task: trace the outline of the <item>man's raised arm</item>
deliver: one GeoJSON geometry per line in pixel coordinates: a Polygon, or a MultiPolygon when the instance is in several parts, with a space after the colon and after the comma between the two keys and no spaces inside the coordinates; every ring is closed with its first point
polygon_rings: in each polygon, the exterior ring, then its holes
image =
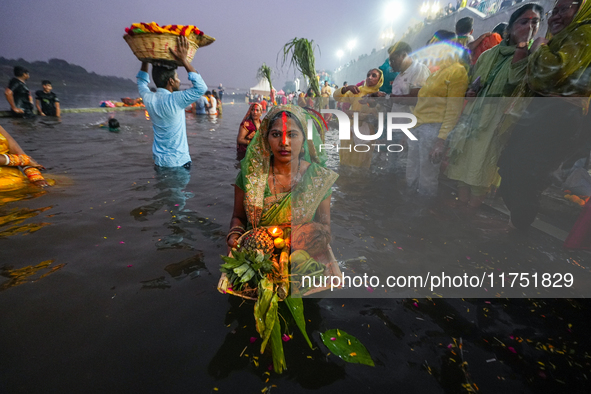
{"type": "Polygon", "coordinates": [[[143,100],[143,94],[150,92],[148,85],[150,81],[149,74],[148,75],[149,67],[149,63],[147,62],[142,62],[140,72],[138,72],[137,77],[136,75],[137,81],[138,89],[140,96],[143,100]]]}
{"type": "Polygon", "coordinates": [[[179,36],[177,49],[174,52],[170,47],[169,50],[178,63],[181,63],[183,67],[187,70],[189,79],[192,83],[193,87],[184,91],[180,94],[181,106],[185,107],[196,101],[200,97],[204,94],[207,89],[207,86],[201,77],[196,71],[187,58],[189,47],[189,42],[187,38],[183,36],[179,36]]]}

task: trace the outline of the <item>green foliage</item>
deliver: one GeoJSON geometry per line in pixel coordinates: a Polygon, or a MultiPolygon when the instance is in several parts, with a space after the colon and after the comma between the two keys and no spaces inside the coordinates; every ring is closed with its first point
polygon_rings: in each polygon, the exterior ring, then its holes
{"type": "Polygon", "coordinates": [[[303,302],[302,298],[293,298],[290,296],[284,300],[294,319],[297,325],[304,337],[306,341],[311,349],[313,348],[312,344],[307,334],[306,329],[306,324],[304,315],[304,311],[303,302]]]}
{"type": "Polygon", "coordinates": [[[310,287],[302,287],[303,285],[302,276],[310,277],[311,283],[314,279],[314,277],[320,277],[324,276],[325,266],[310,257],[308,253],[302,250],[299,250],[291,254],[291,273],[290,280],[293,286],[298,287],[300,292],[305,293],[310,287]]]}
{"type": "Polygon", "coordinates": [[[264,79],[268,81],[270,87],[270,91],[274,90],[273,89],[271,78],[272,73],[272,69],[264,63],[263,64],[258,70],[257,73],[257,77],[260,78],[264,79]]]}
{"type": "Polygon", "coordinates": [[[260,350],[262,355],[268,343],[270,345],[273,359],[274,371],[280,374],[286,367],[286,363],[281,336],[281,330],[278,309],[278,296],[274,289],[273,283],[266,278],[259,281],[258,294],[258,298],[255,304],[254,313],[257,331],[263,339],[260,350]]]}
{"type": "Polygon", "coordinates": [[[357,363],[371,366],[375,366],[373,361],[369,353],[365,347],[357,338],[338,329],[332,329],[320,334],[323,342],[331,352],[347,362],[353,363],[357,363]]]}
{"type": "Polygon", "coordinates": [[[249,283],[250,287],[256,288],[261,279],[266,278],[267,274],[271,273],[273,269],[273,263],[270,259],[271,255],[265,255],[258,251],[242,251],[232,250],[232,257],[228,256],[220,256],[225,263],[220,266],[220,271],[226,274],[229,282],[235,290],[243,289],[244,284],[249,283]]]}
{"type": "Polygon", "coordinates": [[[283,46],[283,66],[287,62],[289,66],[292,66],[309,79],[311,88],[318,98],[321,94],[319,84],[316,75],[315,65],[314,44],[313,40],[308,40],[304,38],[296,38],[295,38],[283,46]]]}

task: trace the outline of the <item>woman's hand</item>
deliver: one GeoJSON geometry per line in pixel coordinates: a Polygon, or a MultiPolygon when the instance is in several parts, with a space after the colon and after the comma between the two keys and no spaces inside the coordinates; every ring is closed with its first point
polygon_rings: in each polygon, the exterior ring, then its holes
{"type": "Polygon", "coordinates": [[[443,160],[445,148],[445,143],[444,139],[438,138],[436,143],[434,147],[431,151],[429,155],[429,160],[430,158],[431,163],[436,164],[440,163],[443,160]]]}
{"type": "Polygon", "coordinates": [[[241,127],[240,125],[239,133],[237,139],[237,143],[240,144],[244,145],[248,145],[254,136],[255,135],[244,126],[246,125],[242,125],[241,127]]]}
{"type": "Polygon", "coordinates": [[[227,240],[227,244],[230,250],[237,247],[238,245],[238,240],[240,237],[240,235],[238,234],[233,234],[229,236],[227,240]]]}
{"type": "Polygon", "coordinates": [[[533,53],[542,45],[544,45],[548,43],[550,41],[543,37],[538,37],[540,38],[537,38],[529,49],[529,53],[533,53]]]}
{"type": "Polygon", "coordinates": [[[353,92],[351,93],[356,94],[360,93],[360,91],[358,87],[354,85],[349,85],[346,87],[342,88],[342,94],[344,94],[348,91],[353,92]]]}
{"type": "Polygon", "coordinates": [[[39,181],[31,182],[36,186],[41,187],[43,188],[51,186],[46,182],[47,181],[43,179],[41,180],[37,180],[39,181]]]}

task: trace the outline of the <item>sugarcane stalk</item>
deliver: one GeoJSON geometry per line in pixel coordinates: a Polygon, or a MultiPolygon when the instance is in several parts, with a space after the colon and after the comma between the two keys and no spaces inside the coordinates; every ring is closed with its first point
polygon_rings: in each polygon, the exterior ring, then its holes
{"type": "Polygon", "coordinates": [[[257,76],[259,79],[263,79],[267,80],[270,86],[270,92],[274,91],[273,90],[271,78],[272,73],[272,69],[264,63],[263,64],[257,71],[257,76]]]}
{"type": "Polygon", "coordinates": [[[314,49],[314,44],[313,40],[308,40],[304,38],[296,38],[283,45],[283,66],[287,62],[290,67],[292,66],[310,80],[310,85],[317,98],[321,96],[318,80],[316,77],[314,49]]]}
{"type": "Polygon", "coordinates": [[[281,300],[285,299],[289,293],[289,254],[290,250],[287,246],[282,249],[280,256],[279,263],[280,269],[280,273],[279,282],[277,285],[277,294],[281,300]]]}

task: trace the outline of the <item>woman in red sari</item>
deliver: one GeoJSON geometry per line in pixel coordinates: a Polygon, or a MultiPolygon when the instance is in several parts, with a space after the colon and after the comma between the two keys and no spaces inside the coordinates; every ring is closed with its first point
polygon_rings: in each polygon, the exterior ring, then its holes
{"type": "Polygon", "coordinates": [[[240,125],[239,132],[237,139],[237,151],[239,160],[243,158],[250,142],[254,137],[261,124],[262,105],[258,103],[252,103],[240,125]]]}

